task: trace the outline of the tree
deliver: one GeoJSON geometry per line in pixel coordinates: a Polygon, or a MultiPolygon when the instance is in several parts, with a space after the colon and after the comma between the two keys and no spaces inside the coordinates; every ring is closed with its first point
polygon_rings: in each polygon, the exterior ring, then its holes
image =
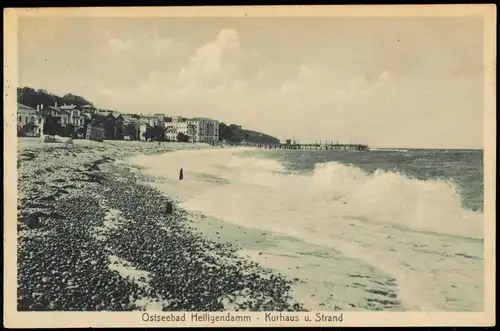
{"type": "Polygon", "coordinates": [[[68,93],[62,98],[64,103],[70,104],[74,104],[78,106],[83,106],[88,104],[89,105],[94,106],[91,102],[80,96],[71,94],[72,93],[68,93]]]}
{"type": "Polygon", "coordinates": [[[124,135],[127,136],[132,137],[130,138],[134,140],[137,139],[137,130],[136,125],[132,123],[128,123],[125,127],[124,130],[124,135]]]}
{"type": "Polygon", "coordinates": [[[229,125],[223,123],[219,123],[219,140],[222,141],[234,142],[236,143],[244,141],[255,143],[270,144],[278,144],[280,143],[279,139],[259,132],[243,129],[239,126],[233,124],[229,125]]]}
{"type": "Polygon", "coordinates": [[[185,135],[185,134],[181,132],[179,133],[178,133],[177,137],[177,141],[180,142],[189,142],[189,136],[185,135]]]}
{"type": "Polygon", "coordinates": [[[25,124],[22,129],[25,135],[28,135],[33,134],[36,126],[35,125],[33,122],[29,122],[25,124]]]}
{"type": "Polygon", "coordinates": [[[74,104],[78,106],[82,106],[88,104],[93,106],[92,102],[91,102],[80,96],[75,95],[71,94],[67,94],[62,97],[52,94],[43,89],[35,89],[28,87],[19,88],[17,90],[17,100],[18,102],[31,107],[34,108],[43,103],[44,107],[53,106],[56,101],[58,105],[69,104],[74,104]]]}
{"type": "Polygon", "coordinates": [[[115,135],[115,139],[122,140],[123,140],[124,136],[124,131],[123,124],[121,122],[117,122],[115,127],[116,127],[115,135]]]}
{"type": "Polygon", "coordinates": [[[103,126],[105,131],[105,139],[110,140],[115,140],[116,138],[116,124],[114,118],[111,116],[107,116],[103,122],[103,126]]]}
{"type": "Polygon", "coordinates": [[[24,135],[22,128],[23,127],[17,126],[17,137],[23,137],[24,135]]]}
{"type": "Polygon", "coordinates": [[[162,126],[158,125],[157,126],[151,127],[147,127],[145,134],[144,132],[144,136],[147,140],[158,141],[165,141],[165,130],[162,126]]]}

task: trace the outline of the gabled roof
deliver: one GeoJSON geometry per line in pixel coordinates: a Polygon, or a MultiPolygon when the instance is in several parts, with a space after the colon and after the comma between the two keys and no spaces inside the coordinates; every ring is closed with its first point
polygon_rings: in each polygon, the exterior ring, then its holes
{"type": "Polygon", "coordinates": [[[121,116],[122,116],[122,114],[118,112],[114,111],[116,112],[112,112],[113,117],[117,118],[121,116]]]}
{"type": "Polygon", "coordinates": [[[156,115],[144,115],[140,118],[149,119],[147,120],[151,119],[158,120],[158,117],[160,116],[156,115]]]}
{"type": "Polygon", "coordinates": [[[138,121],[138,119],[129,115],[122,115],[122,116],[125,122],[126,121],[134,122],[138,121]]]}
{"type": "Polygon", "coordinates": [[[27,106],[23,104],[18,103],[18,107],[19,109],[30,110],[35,110],[34,108],[27,106]]]}
{"type": "Polygon", "coordinates": [[[55,111],[58,114],[65,115],[69,115],[67,111],[64,110],[59,108],[60,107],[50,106],[48,108],[55,111]]]}
{"type": "Polygon", "coordinates": [[[65,110],[71,110],[77,108],[77,106],[73,105],[63,105],[58,107],[60,108],[58,109],[65,110]]]}
{"type": "Polygon", "coordinates": [[[101,115],[106,117],[108,116],[112,113],[111,112],[105,111],[100,111],[96,114],[101,115]]]}
{"type": "Polygon", "coordinates": [[[87,108],[88,109],[89,108],[94,109],[95,107],[91,105],[87,105],[89,104],[79,107],[84,109],[87,108]]]}

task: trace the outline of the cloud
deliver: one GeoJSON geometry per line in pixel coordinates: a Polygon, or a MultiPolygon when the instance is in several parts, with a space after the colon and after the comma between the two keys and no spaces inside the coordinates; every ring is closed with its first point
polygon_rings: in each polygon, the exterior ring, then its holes
{"type": "MultiPolygon", "coordinates": [[[[134,99],[128,97],[127,108],[138,108],[146,103],[150,105],[151,111],[162,111],[166,108],[177,108],[179,112],[192,111],[194,115],[201,116],[208,111],[216,115],[218,111],[228,111],[227,107],[234,107],[242,97],[247,98],[254,96],[262,89],[260,81],[267,78],[259,76],[259,53],[255,50],[244,50],[242,46],[238,31],[231,29],[222,29],[210,42],[200,46],[190,55],[186,55],[183,62],[177,63],[177,70],[173,69],[174,65],[170,66],[158,66],[147,71],[137,83],[134,89],[120,92],[124,95],[133,95],[134,99]]],[[[117,42],[116,52],[121,52],[131,46],[123,46],[117,42]]],[[[111,44],[111,37],[107,40],[111,44]]]]}
{"type": "Polygon", "coordinates": [[[109,31],[106,30],[101,33],[106,39],[111,50],[122,52],[135,52],[139,53],[143,56],[148,56],[148,54],[159,55],[158,53],[174,51],[176,46],[180,44],[171,38],[163,38],[159,36],[158,30],[150,30],[141,36],[137,38],[121,39],[117,36],[113,36],[109,31]]]}
{"type": "Polygon", "coordinates": [[[104,31],[103,34],[106,38],[108,42],[110,47],[115,50],[122,51],[123,51],[129,48],[130,44],[130,42],[127,43],[120,39],[112,36],[109,31],[104,31]]]}
{"type": "Polygon", "coordinates": [[[332,100],[340,100],[350,96],[357,96],[361,94],[367,93],[377,88],[381,83],[389,81],[391,77],[390,71],[386,70],[377,73],[369,73],[365,75],[358,74],[350,77],[350,78],[343,73],[332,70],[326,67],[315,66],[311,65],[302,65],[298,68],[296,76],[281,83],[278,92],[286,98],[301,95],[298,99],[302,99],[304,95],[313,96],[317,98],[332,100]]]}
{"type": "Polygon", "coordinates": [[[249,62],[258,57],[258,53],[254,51],[250,52],[245,52],[241,46],[240,36],[237,30],[230,29],[222,29],[213,41],[200,47],[191,58],[187,66],[179,71],[177,76],[180,84],[185,88],[206,88],[211,89],[221,85],[236,84],[241,78],[252,74],[256,74],[256,70],[252,72],[252,66],[247,66],[249,62]]]}
{"type": "Polygon", "coordinates": [[[285,94],[296,93],[302,91],[304,91],[309,88],[313,88],[315,84],[319,83],[319,80],[322,78],[320,74],[306,65],[302,65],[299,69],[296,77],[290,80],[284,81],[281,85],[279,92],[285,94]]]}

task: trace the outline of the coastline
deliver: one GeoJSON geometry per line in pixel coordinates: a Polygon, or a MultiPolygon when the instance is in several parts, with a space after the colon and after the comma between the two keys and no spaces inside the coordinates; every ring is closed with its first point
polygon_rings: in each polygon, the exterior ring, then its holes
{"type": "MultiPolygon", "coordinates": [[[[210,181],[221,179],[216,176],[207,181],[206,173],[200,176],[199,169],[192,164],[195,159],[202,158],[210,165],[210,158],[221,152],[220,158],[225,159],[227,151],[200,151],[197,157],[184,159],[186,154],[181,156],[182,161],[177,160],[180,154],[131,157],[127,161],[131,168],[138,171],[145,183],[158,190],[173,200],[186,212],[186,216],[193,225],[192,230],[213,241],[223,244],[230,243],[241,258],[250,260],[277,273],[294,282],[291,288],[292,297],[299,301],[307,311],[404,311],[403,301],[398,296],[398,285],[391,276],[382,270],[378,270],[356,258],[348,257],[340,251],[308,240],[304,240],[277,229],[273,230],[252,226],[252,222],[235,223],[228,220],[232,212],[221,204],[217,205],[217,216],[206,211],[201,211],[187,203],[188,197],[193,191],[185,195],[184,186],[199,193],[211,189],[210,181]],[[178,185],[175,175],[176,168],[185,163],[192,163],[187,178],[201,178],[178,185]],[[205,189],[195,188],[194,182],[204,182],[208,185],[205,189]]],[[[228,198],[229,207],[234,201],[228,198]]]]}
{"type": "MultiPolygon", "coordinates": [[[[284,192],[294,182],[275,180],[268,173],[278,166],[266,156],[254,158],[240,155],[238,150],[209,150],[167,155],[141,156],[127,160],[130,165],[149,177],[148,184],[160,190],[169,197],[173,195],[192,220],[195,230],[207,238],[224,243],[232,243],[239,255],[282,274],[289,279],[299,279],[292,285],[292,296],[310,311],[435,311],[477,311],[481,309],[481,283],[473,280],[480,280],[481,247],[466,239],[461,241],[461,251],[468,253],[463,257],[454,250],[455,237],[428,233],[366,222],[362,219],[350,218],[330,228],[324,226],[322,213],[314,214],[310,206],[320,211],[325,206],[307,198],[307,190],[298,195],[288,194],[283,200],[272,194],[277,191],[284,192]],[[441,276],[441,290],[436,291],[430,287],[434,273],[441,276]],[[186,181],[177,181],[176,172],[185,165],[187,173],[186,181]],[[421,272],[419,261],[425,261],[434,268],[432,273],[421,272]],[[450,268],[458,271],[454,278],[444,277],[450,268]],[[309,230],[308,225],[322,230],[325,234],[309,230]],[[469,267],[462,271],[461,267],[465,262],[469,267]],[[272,182],[278,185],[258,185],[272,182]],[[296,205],[299,200],[301,209],[297,210],[296,205]],[[436,295],[431,301],[425,297],[436,295]],[[434,237],[432,245],[427,244],[434,237]],[[445,262],[449,267],[441,267],[445,262]],[[378,247],[380,252],[371,248],[378,247]]],[[[342,214],[342,206],[336,206],[333,213],[342,214]]],[[[404,185],[411,193],[414,185],[404,185]]],[[[304,187],[303,182],[299,182],[295,187],[304,187]]],[[[338,172],[344,169],[329,169],[338,172]]]]}
{"type": "Polygon", "coordinates": [[[99,143],[76,140],[74,145],[50,144],[36,144],[18,149],[18,295],[18,311],[130,311],[134,310],[199,311],[245,310],[250,311],[304,311],[303,306],[291,300],[290,289],[294,282],[237,255],[231,244],[219,243],[206,238],[193,230],[184,212],[163,194],[141,181],[146,178],[125,165],[122,159],[133,154],[165,153],[176,149],[199,148],[166,143],[143,143],[139,142],[99,143]]]}

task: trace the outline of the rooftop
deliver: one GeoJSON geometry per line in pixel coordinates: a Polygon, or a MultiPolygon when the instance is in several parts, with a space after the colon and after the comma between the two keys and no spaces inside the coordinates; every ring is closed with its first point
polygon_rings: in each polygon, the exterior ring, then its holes
{"type": "Polygon", "coordinates": [[[55,111],[58,115],[59,114],[69,115],[66,111],[58,107],[53,106],[49,106],[48,108],[55,111]]]}
{"type": "Polygon", "coordinates": [[[18,107],[19,109],[30,110],[35,110],[34,108],[27,106],[23,104],[18,103],[18,107]]]}
{"type": "Polygon", "coordinates": [[[64,106],[59,106],[59,109],[64,110],[71,110],[77,108],[75,105],[62,105],[64,106]]]}

